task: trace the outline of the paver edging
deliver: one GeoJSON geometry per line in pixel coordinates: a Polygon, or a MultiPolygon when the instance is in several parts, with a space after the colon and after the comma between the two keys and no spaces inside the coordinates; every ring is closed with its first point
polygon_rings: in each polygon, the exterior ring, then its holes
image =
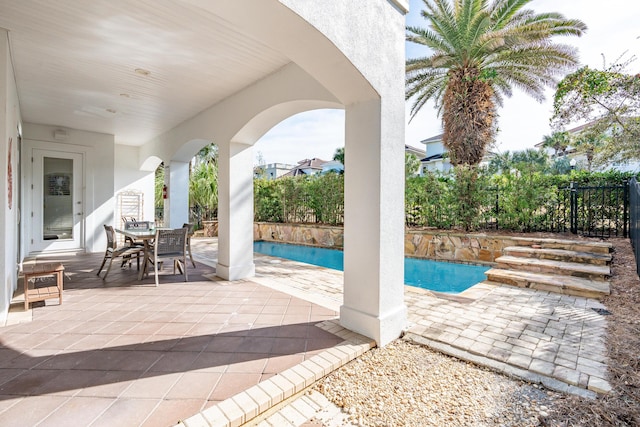
{"type": "Polygon", "coordinates": [[[358,357],[375,346],[375,342],[362,336],[342,328],[336,320],[322,322],[316,326],[326,330],[331,330],[334,334],[348,339],[337,345],[338,350],[332,347],[301,363],[306,369],[299,369],[297,365],[254,386],[270,396],[270,404],[268,408],[264,408],[246,390],[185,420],[178,423],[175,427],[193,427],[206,426],[233,427],[265,418],[285,406],[293,400],[301,396],[316,382],[333,371],[358,357]],[[236,409],[238,401],[247,401],[248,398],[254,403],[243,409],[243,414],[236,413],[232,415],[228,408],[236,409]],[[323,368],[320,376],[317,369],[309,369],[316,365],[323,368]],[[292,382],[295,377],[298,381],[292,382]],[[302,374],[307,374],[303,379],[302,374]]]}
{"type": "MultiPolygon", "coordinates": [[[[442,353],[495,370],[504,374],[518,378],[528,382],[541,384],[552,390],[575,395],[586,398],[594,399],[599,395],[594,391],[590,390],[578,386],[572,385],[555,378],[511,365],[507,363],[476,354],[471,353],[442,342],[434,341],[413,333],[408,332],[404,334],[403,339],[417,344],[426,346],[442,353]]],[[[603,386],[600,390],[604,390],[603,386]]]]}

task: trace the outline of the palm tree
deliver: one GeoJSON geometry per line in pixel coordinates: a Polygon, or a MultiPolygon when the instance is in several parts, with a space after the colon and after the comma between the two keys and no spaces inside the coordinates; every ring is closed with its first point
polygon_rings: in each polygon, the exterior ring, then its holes
{"type": "Polygon", "coordinates": [[[587,170],[591,172],[597,150],[604,146],[608,138],[606,134],[595,131],[588,130],[581,133],[574,138],[575,146],[577,152],[582,153],[586,156],[587,164],[587,170]]]}
{"type": "Polygon", "coordinates": [[[423,0],[426,8],[421,14],[429,22],[429,28],[407,27],[407,40],[424,46],[431,50],[429,56],[407,60],[406,66],[406,99],[415,98],[411,110],[411,119],[432,98],[442,114],[444,132],[443,141],[450,154],[453,165],[477,165],[481,160],[487,147],[494,139],[496,127],[496,106],[501,104],[504,96],[511,96],[514,85],[539,100],[544,100],[544,88],[555,84],[555,77],[578,63],[575,49],[565,45],[552,43],[550,38],[557,35],[581,35],[587,29],[583,21],[567,19],[559,13],[538,13],[522,8],[532,0],[455,0],[423,0]]]}
{"type": "Polygon", "coordinates": [[[344,147],[341,147],[337,148],[333,156],[333,160],[336,161],[338,161],[344,165],[344,161],[345,161],[344,157],[345,149],[344,147]]]}
{"type": "Polygon", "coordinates": [[[550,135],[543,136],[543,142],[542,146],[546,148],[550,148],[554,149],[554,157],[557,158],[561,156],[565,155],[566,150],[569,146],[571,141],[571,136],[568,132],[565,131],[561,132],[554,132],[550,135]]]}
{"type": "Polygon", "coordinates": [[[491,174],[497,173],[501,173],[505,172],[509,170],[513,167],[513,156],[508,150],[503,153],[496,153],[496,155],[489,160],[488,169],[491,174]]]}

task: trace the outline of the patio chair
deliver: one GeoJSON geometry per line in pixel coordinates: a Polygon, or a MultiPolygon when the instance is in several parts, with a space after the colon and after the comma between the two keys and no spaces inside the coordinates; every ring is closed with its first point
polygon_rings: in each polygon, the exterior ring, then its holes
{"type": "Polygon", "coordinates": [[[196,268],[196,265],[193,259],[190,243],[191,236],[194,234],[194,224],[190,223],[184,223],[182,227],[187,229],[187,238],[186,245],[189,256],[189,257],[194,268],[196,268]]]}
{"type": "MultiPolygon", "coordinates": [[[[131,220],[126,220],[124,223],[124,230],[149,230],[151,227],[151,221],[136,221],[135,218],[131,218],[131,220]]],[[[129,246],[140,246],[140,247],[144,246],[144,242],[142,241],[132,239],[131,237],[125,236],[125,244],[129,246]]]]}
{"type": "Polygon", "coordinates": [[[174,275],[177,266],[183,272],[184,276],[184,282],[188,281],[186,265],[186,256],[187,228],[180,228],[178,229],[157,229],[154,242],[149,255],[149,261],[154,265],[155,281],[157,287],[159,285],[158,270],[160,265],[165,258],[173,259],[174,271],[174,275]]]}
{"type": "Polygon", "coordinates": [[[131,261],[132,258],[136,258],[138,270],[140,267],[140,257],[144,255],[144,248],[140,246],[125,246],[118,248],[114,229],[112,226],[104,225],[105,230],[107,237],[107,246],[103,260],[97,274],[99,276],[108,258],[110,261],[104,276],[102,279],[105,280],[109,272],[115,258],[122,258],[121,268],[126,263],[131,261]]]}

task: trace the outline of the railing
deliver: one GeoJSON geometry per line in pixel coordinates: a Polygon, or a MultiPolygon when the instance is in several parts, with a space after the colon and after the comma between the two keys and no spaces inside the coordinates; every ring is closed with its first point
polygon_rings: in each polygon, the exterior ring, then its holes
{"type": "Polygon", "coordinates": [[[640,276],[640,183],[634,178],[632,178],[629,184],[629,232],[630,238],[635,255],[637,272],[640,276]]]}
{"type": "Polygon", "coordinates": [[[628,216],[629,206],[628,190],[629,186],[626,182],[622,185],[606,186],[588,186],[580,187],[572,183],[570,189],[570,231],[575,234],[579,234],[594,237],[627,237],[629,228],[628,216]]]}

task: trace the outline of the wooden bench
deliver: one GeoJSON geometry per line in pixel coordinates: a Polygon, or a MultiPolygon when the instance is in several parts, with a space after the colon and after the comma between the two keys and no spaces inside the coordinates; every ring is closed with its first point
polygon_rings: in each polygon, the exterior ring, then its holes
{"type": "Polygon", "coordinates": [[[64,265],[61,263],[42,263],[38,264],[28,264],[23,267],[24,283],[25,310],[28,310],[30,302],[42,301],[51,298],[59,298],[59,303],[62,304],[62,300],[64,273],[64,265]],[[35,278],[54,276],[56,277],[56,286],[46,286],[37,288],[35,285],[35,278]],[[29,289],[29,281],[34,278],[34,285],[33,289],[29,289]]]}

